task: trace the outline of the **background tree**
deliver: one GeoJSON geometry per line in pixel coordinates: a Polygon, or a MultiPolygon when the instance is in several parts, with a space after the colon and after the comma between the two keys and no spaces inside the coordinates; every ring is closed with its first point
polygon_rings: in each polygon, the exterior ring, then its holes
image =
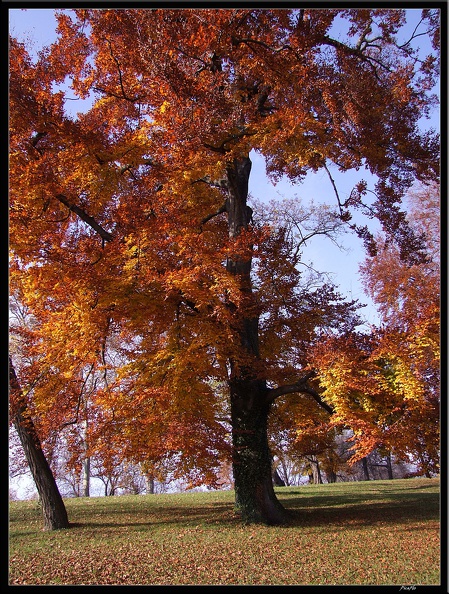
{"type": "MultiPolygon", "coordinates": [[[[379,468],[386,468],[386,478],[393,478],[392,451],[397,475],[408,472],[400,468],[401,462],[414,462],[421,473],[430,476],[439,470],[439,401],[439,362],[439,327],[440,274],[439,255],[439,189],[435,184],[413,189],[407,196],[409,225],[421,240],[421,250],[425,257],[420,263],[410,264],[401,260],[399,249],[380,235],[376,238],[380,251],[374,256],[368,257],[361,270],[367,291],[379,308],[383,326],[381,332],[373,331],[373,338],[360,337],[358,347],[346,357],[341,353],[350,348],[351,339],[333,339],[326,359],[328,368],[325,373],[333,385],[326,390],[324,397],[346,392],[346,404],[335,402],[337,416],[348,419],[352,414],[354,419],[348,426],[357,427],[356,418],[361,425],[355,440],[357,450],[361,447],[367,456],[367,471],[374,478],[380,478],[379,468]]],[[[308,436],[316,445],[317,431],[308,436]]],[[[353,461],[364,455],[358,452],[353,461]]]]}
{"type": "Polygon", "coordinates": [[[362,277],[368,293],[378,306],[381,317],[381,328],[372,328],[370,335],[349,333],[345,336],[330,336],[320,344],[313,347],[317,356],[315,363],[318,368],[323,398],[334,410],[329,426],[351,429],[354,454],[352,461],[360,460],[374,452],[381,459],[374,460],[372,455],[365,471],[377,475],[376,467],[386,467],[389,478],[393,478],[392,455],[396,462],[412,462],[417,465],[418,471],[428,476],[439,471],[440,337],[439,186],[430,184],[412,189],[407,196],[409,226],[420,242],[419,250],[422,256],[419,262],[406,262],[401,257],[400,249],[380,233],[376,239],[379,249],[376,255],[369,256],[361,267],[362,277]]]}
{"type": "MultiPolygon", "coordinates": [[[[369,205],[369,215],[379,218],[389,239],[397,241],[403,258],[419,261],[420,247],[397,205],[414,179],[434,179],[438,164],[439,140],[432,134],[421,134],[417,123],[433,101],[428,92],[435,79],[435,55],[418,62],[410,41],[398,42],[397,34],[406,17],[402,10],[78,10],[58,15],[58,39],[33,65],[21,44],[11,41],[11,201],[12,273],[28,304],[54,321],[47,329],[49,339],[56,329],[65,337],[57,345],[69,378],[75,375],[75,361],[67,355],[74,350],[83,361],[98,364],[98,350],[106,321],[110,319],[130,347],[130,360],[116,371],[117,382],[103,391],[103,409],[120,411],[118,423],[132,431],[130,442],[159,444],[163,426],[171,438],[163,443],[191,466],[196,451],[210,470],[214,454],[227,451],[226,428],[216,419],[223,411],[210,386],[211,378],[228,384],[236,501],[245,521],[284,522],[287,517],[273,491],[267,431],[270,410],[279,397],[299,392],[311,407],[327,407],[311,384],[312,371],[302,353],[285,367],[278,344],[267,366],[269,347],[264,341],[263,321],[276,313],[257,290],[255,261],[269,259],[282,278],[290,277],[282,297],[299,309],[298,275],[283,257],[290,247],[285,237],[270,238],[270,229],[257,228],[248,205],[248,184],[252,149],[265,156],[268,174],[301,181],[308,171],[367,167],[378,179],[375,201],[369,205]],[[77,96],[94,98],[92,108],[73,119],[64,114],[64,93],[52,89],[68,77],[77,96]],[[52,305],[57,290],[71,297],[66,309],[52,305]],[[338,18],[348,25],[342,41],[330,29],[338,18]],[[139,416],[148,441],[138,442],[139,431],[131,413],[139,416]]],[[[346,200],[335,194],[339,217],[374,248],[368,229],[351,223],[351,209],[367,209],[362,200],[367,185],[360,183],[346,200]]],[[[308,306],[322,308],[337,297],[332,289],[309,295],[308,306]]],[[[425,9],[422,24],[437,48],[437,14],[425,9]]],[[[310,341],[310,326],[305,330],[305,344],[310,341]]],[[[260,283],[268,285],[260,266],[260,283]]]]}
{"type": "Polygon", "coordinates": [[[390,359],[396,368],[397,382],[408,379],[410,392],[406,404],[408,429],[404,429],[403,437],[420,469],[427,475],[439,470],[440,365],[440,202],[438,185],[415,187],[407,196],[409,224],[421,240],[426,259],[418,264],[408,265],[402,261],[396,247],[383,238],[377,239],[381,248],[375,257],[368,258],[360,269],[368,293],[378,306],[381,316],[385,343],[390,353],[390,359]]]}

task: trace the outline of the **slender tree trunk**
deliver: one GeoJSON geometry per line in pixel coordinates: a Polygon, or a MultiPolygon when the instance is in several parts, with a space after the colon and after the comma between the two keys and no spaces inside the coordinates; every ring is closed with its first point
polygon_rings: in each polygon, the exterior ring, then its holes
{"type": "Polygon", "coordinates": [[[281,460],[281,464],[283,475],[283,476],[281,480],[283,480],[285,486],[290,486],[291,484],[291,477],[292,475],[288,468],[286,463],[284,459],[281,460]]]}
{"type": "Polygon", "coordinates": [[[336,471],[338,467],[338,456],[330,451],[327,461],[325,469],[326,478],[328,483],[337,483],[337,475],[336,471]]]}
{"type": "Polygon", "coordinates": [[[309,485],[314,483],[314,476],[312,466],[310,462],[307,465],[307,471],[309,485]]]}
{"type": "Polygon", "coordinates": [[[388,475],[388,479],[392,480],[394,479],[393,472],[392,464],[391,455],[389,452],[386,457],[386,466],[388,475]]]}
{"type": "Polygon", "coordinates": [[[154,483],[154,479],[153,475],[146,475],[146,494],[154,494],[154,487],[155,487],[154,483]]]}
{"type": "Polygon", "coordinates": [[[10,358],[9,363],[10,368],[9,375],[11,394],[14,402],[12,407],[13,423],[18,434],[41,501],[45,530],[55,530],[69,528],[69,524],[67,512],[52,472],[43,452],[34,424],[27,414],[27,403],[22,393],[14,368],[10,358]]]}
{"type": "Polygon", "coordinates": [[[365,480],[370,480],[368,465],[368,462],[366,457],[365,457],[363,458],[362,459],[362,463],[364,475],[365,480]]]}
{"type": "Polygon", "coordinates": [[[87,456],[83,461],[83,496],[85,497],[89,497],[90,495],[90,457],[87,456]]]}
{"type": "Polygon", "coordinates": [[[90,497],[90,473],[91,461],[89,456],[87,455],[88,449],[87,436],[88,422],[86,418],[84,426],[84,448],[83,471],[83,482],[82,486],[83,490],[83,497],[90,497]]]}
{"type": "MultiPolygon", "coordinates": [[[[270,405],[267,396],[267,388],[265,379],[258,377],[258,370],[260,366],[258,316],[254,308],[251,280],[251,257],[237,257],[228,257],[227,270],[238,278],[242,295],[242,303],[238,308],[233,304],[229,304],[235,318],[235,330],[239,337],[245,361],[240,360],[230,361],[231,371],[229,383],[230,391],[233,449],[233,467],[236,501],[236,506],[245,522],[261,522],[269,524],[281,524],[287,520],[287,513],[275,496],[272,479],[271,456],[268,444],[267,428],[270,405]]],[[[243,157],[228,164],[227,171],[228,197],[226,205],[230,239],[236,239],[251,221],[251,211],[247,205],[248,183],[251,167],[251,159],[243,157]]]]}
{"type": "Polygon", "coordinates": [[[316,456],[312,455],[309,459],[311,465],[313,476],[313,483],[316,484],[321,484],[323,483],[321,473],[319,462],[316,456]]]}

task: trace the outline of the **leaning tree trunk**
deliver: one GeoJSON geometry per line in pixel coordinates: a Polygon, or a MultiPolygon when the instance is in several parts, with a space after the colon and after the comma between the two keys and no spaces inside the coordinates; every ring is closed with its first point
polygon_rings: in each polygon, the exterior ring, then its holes
{"type": "MultiPolygon", "coordinates": [[[[231,373],[229,382],[230,392],[233,450],[233,468],[235,488],[236,506],[244,522],[261,522],[269,524],[279,524],[287,521],[287,513],[275,496],[273,485],[271,462],[272,458],[269,448],[267,431],[270,403],[267,397],[266,380],[257,376],[260,367],[258,317],[254,309],[254,303],[251,280],[251,256],[240,257],[234,256],[227,259],[227,270],[238,278],[242,295],[242,302],[238,308],[230,304],[235,320],[235,331],[239,337],[245,361],[230,361],[231,373]]],[[[230,239],[236,239],[243,230],[248,228],[251,218],[251,209],[247,206],[248,186],[251,163],[250,158],[244,157],[230,162],[227,168],[228,198],[226,204],[230,239]]]]}
{"type": "Polygon", "coordinates": [[[13,423],[19,437],[41,501],[45,530],[55,530],[69,528],[68,515],[51,469],[46,459],[33,422],[27,414],[27,402],[21,390],[11,359],[9,359],[9,376],[12,404],[13,423]]]}

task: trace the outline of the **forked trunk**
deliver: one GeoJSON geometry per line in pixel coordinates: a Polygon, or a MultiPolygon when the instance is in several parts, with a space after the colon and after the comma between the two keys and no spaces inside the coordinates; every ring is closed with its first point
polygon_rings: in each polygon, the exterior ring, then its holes
{"type": "MultiPolygon", "coordinates": [[[[266,380],[258,376],[260,365],[258,319],[254,306],[251,281],[251,257],[242,258],[234,257],[227,260],[227,270],[238,278],[242,295],[242,306],[234,311],[236,322],[235,330],[239,337],[246,363],[231,361],[230,391],[233,447],[233,468],[236,499],[236,507],[240,513],[244,522],[262,522],[268,524],[281,524],[287,520],[287,513],[277,499],[273,488],[271,463],[272,457],[269,449],[267,430],[270,405],[267,396],[266,380]],[[248,361],[254,361],[253,368],[248,361]]],[[[251,163],[250,158],[239,158],[229,164],[227,169],[228,197],[226,206],[230,238],[236,238],[249,225],[251,218],[251,211],[247,205],[248,185],[251,163]]]]}

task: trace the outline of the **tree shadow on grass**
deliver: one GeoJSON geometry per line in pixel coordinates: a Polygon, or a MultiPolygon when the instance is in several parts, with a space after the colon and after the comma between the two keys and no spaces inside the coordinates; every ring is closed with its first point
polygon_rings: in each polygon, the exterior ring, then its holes
{"type": "MultiPolygon", "coordinates": [[[[343,526],[348,529],[366,526],[391,524],[395,526],[409,524],[414,521],[439,520],[439,493],[407,492],[397,492],[388,493],[384,491],[379,493],[347,495],[347,493],[315,496],[298,492],[298,498],[291,491],[286,498],[280,497],[281,502],[290,514],[290,519],[285,528],[332,526],[339,527],[343,526]]],[[[205,507],[200,505],[191,507],[181,506],[165,507],[159,510],[152,507],[149,517],[145,517],[145,513],[140,511],[137,518],[128,513],[126,521],[111,522],[106,516],[104,522],[96,518],[89,519],[85,521],[70,523],[75,528],[114,529],[131,528],[135,531],[145,531],[153,527],[176,525],[182,530],[197,527],[225,528],[242,524],[241,519],[234,509],[234,504],[230,502],[217,504],[205,507]]]]}
{"type": "Polygon", "coordinates": [[[233,503],[227,504],[218,504],[205,508],[199,505],[191,508],[180,506],[163,507],[160,511],[152,507],[149,518],[143,518],[144,514],[139,512],[139,519],[133,519],[131,514],[127,514],[127,521],[120,522],[119,517],[117,522],[110,522],[105,515],[105,521],[94,519],[88,519],[69,523],[71,527],[80,528],[120,528],[125,527],[129,528],[146,530],[151,527],[176,524],[181,528],[191,528],[200,525],[205,526],[210,525],[214,526],[239,524],[241,522],[238,516],[235,512],[233,503]]]}
{"type": "Polygon", "coordinates": [[[390,523],[395,525],[410,523],[410,521],[418,521],[439,520],[440,515],[439,498],[439,493],[407,492],[388,491],[384,490],[378,493],[348,495],[347,493],[341,495],[337,494],[330,496],[308,496],[290,497],[286,500],[280,500],[292,516],[291,525],[298,526],[343,525],[347,526],[376,525],[390,523]]]}

